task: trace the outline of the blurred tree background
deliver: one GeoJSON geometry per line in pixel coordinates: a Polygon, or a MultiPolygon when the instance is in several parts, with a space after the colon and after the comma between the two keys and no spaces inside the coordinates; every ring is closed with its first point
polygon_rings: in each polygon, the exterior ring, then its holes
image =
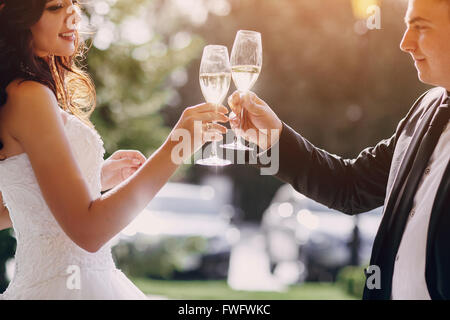
{"type": "MultiPolygon", "coordinates": [[[[86,2],[84,22],[92,45],[88,55],[87,67],[95,82],[98,96],[97,107],[91,119],[105,142],[106,157],[118,149],[138,149],[147,156],[161,144],[185,108],[203,101],[198,81],[198,72],[202,49],[205,44],[224,44],[231,50],[236,31],[240,29],[256,30],[262,33],[263,45],[263,66],[261,75],[253,90],[273,108],[279,117],[317,146],[339,155],[353,158],[364,148],[392,135],[398,122],[406,113],[414,101],[427,87],[418,81],[416,72],[409,56],[398,49],[404,29],[406,1],[386,0],[381,2],[381,30],[365,30],[352,11],[351,0],[92,0],[86,2]]],[[[244,219],[258,221],[281,183],[272,177],[260,176],[258,170],[249,166],[234,165],[224,168],[207,168],[200,166],[183,166],[172,179],[188,182],[198,182],[210,175],[225,175],[234,182],[234,204],[242,210],[244,219]]],[[[0,234],[0,242],[10,239],[6,232],[0,234]]],[[[1,254],[5,257],[12,254],[5,249],[1,254]]]]}

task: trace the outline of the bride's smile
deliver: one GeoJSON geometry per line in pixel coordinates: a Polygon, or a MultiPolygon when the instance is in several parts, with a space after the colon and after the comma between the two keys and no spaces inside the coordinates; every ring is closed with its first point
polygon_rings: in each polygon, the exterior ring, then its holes
{"type": "Polygon", "coordinates": [[[45,8],[41,18],[37,23],[30,28],[30,30],[33,36],[33,42],[36,55],[43,57],[48,55],[65,56],[71,56],[75,50],[75,43],[77,30],[76,27],[80,17],[77,9],[75,9],[76,1],[66,0],[50,0],[45,4],[45,8]]]}

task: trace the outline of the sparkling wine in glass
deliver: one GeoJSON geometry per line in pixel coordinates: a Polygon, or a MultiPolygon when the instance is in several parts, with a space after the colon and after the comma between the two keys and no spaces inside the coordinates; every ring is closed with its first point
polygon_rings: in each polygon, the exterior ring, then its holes
{"type": "MultiPolygon", "coordinates": [[[[243,30],[238,30],[233,46],[231,57],[231,69],[233,81],[238,91],[244,94],[250,91],[258,78],[261,71],[262,63],[262,44],[261,35],[259,32],[243,30]]],[[[242,143],[239,136],[235,135],[233,143],[222,145],[220,146],[224,148],[239,150],[253,150],[242,143]]],[[[242,126],[244,110],[242,108],[240,115],[240,125],[239,129],[242,129],[242,126]]]]}
{"type": "MultiPolygon", "coordinates": [[[[204,48],[200,69],[200,73],[199,78],[201,90],[206,102],[219,106],[223,101],[229,90],[231,79],[231,69],[229,59],[228,50],[225,46],[213,45],[209,45],[204,48]]],[[[231,161],[217,157],[217,141],[212,141],[211,155],[209,157],[197,160],[196,163],[201,165],[216,166],[225,166],[231,164],[231,161]]]]}

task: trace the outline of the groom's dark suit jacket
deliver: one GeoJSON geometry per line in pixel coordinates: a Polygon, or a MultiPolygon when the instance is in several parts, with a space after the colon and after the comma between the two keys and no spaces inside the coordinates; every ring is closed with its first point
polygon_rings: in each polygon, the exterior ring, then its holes
{"type": "MultiPolygon", "coordinates": [[[[409,175],[405,169],[410,158],[404,157],[415,135],[420,134],[422,122],[435,114],[437,108],[448,100],[448,92],[442,88],[433,88],[418,99],[404,119],[400,121],[393,136],[380,142],[376,146],[363,150],[356,159],[344,159],[316,147],[284,123],[279,143],[280,167],[277,177],[289,183],[299,192],[329,207],[351,215],[362,213],[387,204],[390,199],[396,179],[401,179],[403,175],[409,175]]],[[[440,183],[431,214],[426,250],[426,282],[431,299],[450,299],[450,171],[448,163],[440,183]]],[[[390,270],[381,271],[384,287],[370,290],[365,286],[364,299],[390,299],[393,272],[390,270]]],[[[390,248],[379,248],[375,245],[372,252],[371,265],[377,253],[390,248]]],[[[380,227],[376,237],[382,239],[386,236],[387,230],[380,227]]],[[[389,218],[384,213],[382,222],[389,218]]]]}

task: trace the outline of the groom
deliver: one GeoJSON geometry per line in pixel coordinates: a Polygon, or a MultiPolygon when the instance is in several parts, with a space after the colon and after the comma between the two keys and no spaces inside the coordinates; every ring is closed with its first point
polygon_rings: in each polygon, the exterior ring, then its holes
{"type": "MultiPolygon", "coordinates": [[[[393,136],[380,142],[376,146],[363,150],[356,159],[344,159],[316,147],[281,121],[266,103],[252,93],[244,96],[234,93],[228,102],[236,115],[244,107],[245,111],[241,134],[247,139],[261,146],[269,146],[267,152],[279,150],[279,170],[277,177],[289,183],[298,191],[309,197],[330,207],[352,215],[361,213],[384,205],[384,215],[375,240],[370,263],[373,267],[365,271],[369,281],[369,270],[379,270],[380,285],[373,287],[366,284],[363,299],[450,299],[450,145],[449,106],[450,74],[450,0],[409,0],[405,21],[408,26],[400,46],[402,50],[412,55],[420,81],[437,86],[421,96],[414,104],[406,116],[399,123],[393,136]],[[278,139],[259,137],[244,134],[247,129],[260,130],[279,129],[281,133],[278,139]]],[[[230,121],[233,128],[237,131],[239,119],[235,118],[230,121]]]]}

